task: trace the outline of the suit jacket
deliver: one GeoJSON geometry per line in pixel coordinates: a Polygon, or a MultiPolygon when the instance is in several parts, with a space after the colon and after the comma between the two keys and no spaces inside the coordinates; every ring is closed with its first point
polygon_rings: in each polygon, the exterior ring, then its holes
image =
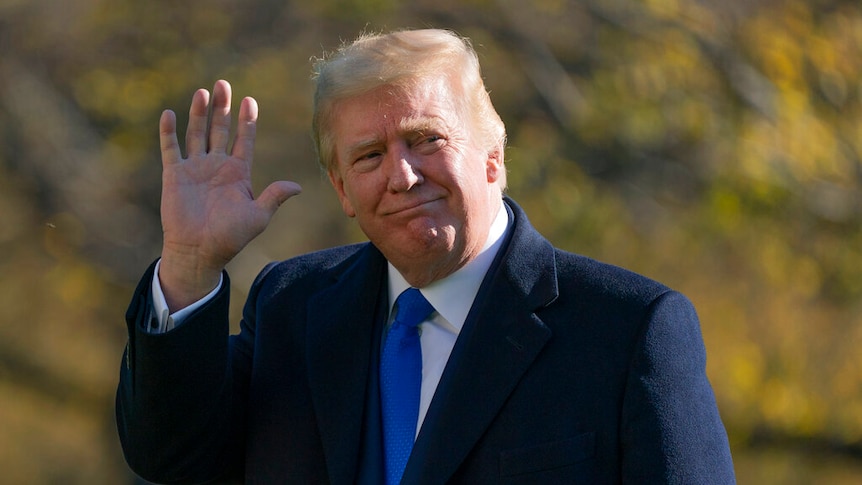
{"type": "MultiPolygon", "coordinates": [[[[705,353],[696,313],[686,297],[642,276],[555,248],[533,229],[519,207],[508,198],[512,227],[473,304],[432,401],[403,478],[405,484],[612,483],[734,483],[734,474],[726,435],[705,370],[705,353]]],[[[379,414],[376,381],[380,334],[386,311],[386,260],[372,244],[364,243],[321,251],[266,266],[251,288],[238,335],[228,337],[228,287],[171,332],[155,336],[142,330],[150,317],[151,268],[144,276],[127,313],[129,336],[117,397],[117,423],[128,464],[145,479],[178,483],[244,479],[248,483],[374,483],[379,475],[379,414]]]]}

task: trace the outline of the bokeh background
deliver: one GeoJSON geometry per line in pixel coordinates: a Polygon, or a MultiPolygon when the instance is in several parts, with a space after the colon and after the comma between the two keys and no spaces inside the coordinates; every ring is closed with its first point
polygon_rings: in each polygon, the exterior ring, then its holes
{"type": "Polygon", "coordinates": [[[255,95],[261,107],[254,178],[258,188],[280,177],[298,181],[306,190],[282,208],[270,228],[231,264],[235,317],[252,278],[265,262],[363,238],[342,212],[316,164],[310,140],[311,60],[361,32],[422,27],[447,27],[471,38],[480,54],[488,87],[509,131],[509,192],[529,213],[534,224],[557,246],[639,271],[686,293],[699,309],[708,353],[708,370],[731,441],[740,484],[862,483],[862,127],[862,7],[857,0],[414,0],[254,0],[0,0],[0,467],[3,483],[132,483],[134,478],[122,459],[113,419],[113,397],[125,335],[123,316],[133,285],[160,250],[158,117],[163,108],[175,109],[183,127],[191,93],[223,77],[233,82],[235,96],[255,95]]]}

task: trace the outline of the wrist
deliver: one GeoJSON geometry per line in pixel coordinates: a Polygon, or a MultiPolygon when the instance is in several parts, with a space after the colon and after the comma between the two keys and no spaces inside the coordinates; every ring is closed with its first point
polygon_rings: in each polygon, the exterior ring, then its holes
{"type": "Polygon", "coordinates": [[[179,254],[167,250],[163,250],[158,274],[156,275],[162,288],[169,310],[172,312],[185,307],[199,300],[216,288],[220,280],[223,267],[204,264],[197,258],[179,254]]]}

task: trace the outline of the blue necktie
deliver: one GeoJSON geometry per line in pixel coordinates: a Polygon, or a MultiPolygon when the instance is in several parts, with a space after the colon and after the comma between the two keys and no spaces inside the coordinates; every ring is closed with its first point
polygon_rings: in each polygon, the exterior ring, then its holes
{"type": "Polygon", "coordinates": [[[421,384],[422,364],[421,350],[417,326],[435,310],[416,288],[408,288],[397,298],[395,318],[386,336],[381,356],[380,373],[386,481],[387,485],[397,485],[400,481],[413,447],[418,417],[421,384]]]}

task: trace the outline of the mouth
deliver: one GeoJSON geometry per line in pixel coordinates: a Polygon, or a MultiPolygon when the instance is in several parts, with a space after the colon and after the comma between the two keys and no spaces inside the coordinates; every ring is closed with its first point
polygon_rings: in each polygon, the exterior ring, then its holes
{"type": "Polygon", "coordinates": [[[425,200],[413,201],[409,203],[400,205],[393,209],[386,211],[384,215],[392,215],[405,214],[417,210],[421,210],[426,206],[440,200],[440,198],[431,198],[433,199],[425,200]]]}

